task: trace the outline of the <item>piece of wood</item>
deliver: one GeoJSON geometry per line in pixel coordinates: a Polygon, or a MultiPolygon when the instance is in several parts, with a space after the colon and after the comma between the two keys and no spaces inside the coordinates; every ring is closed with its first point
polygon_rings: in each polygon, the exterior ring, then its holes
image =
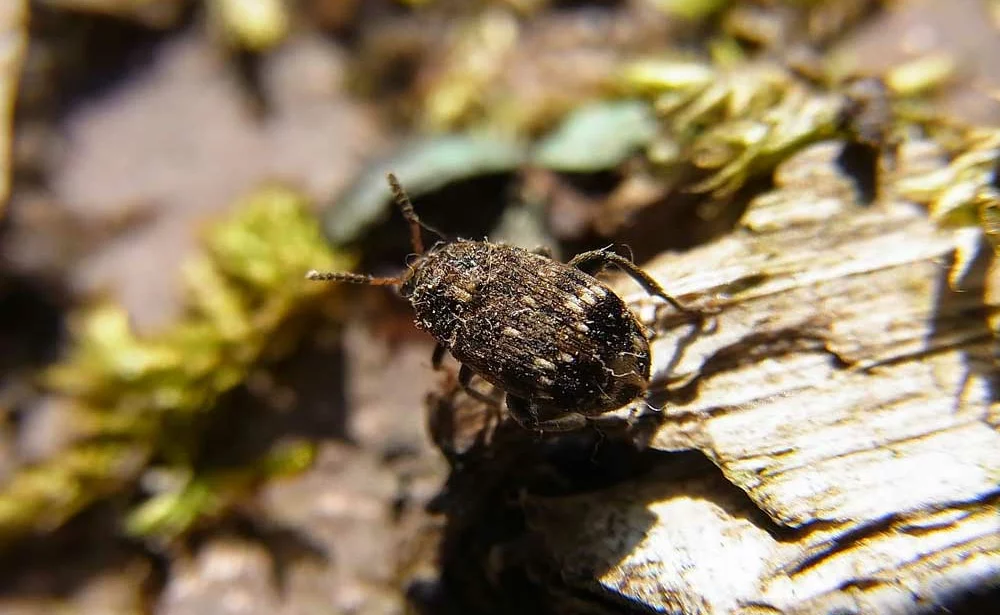
{"type": "MultiPolygon", "coordinates": [[[[822,143],[789,160],[776,175],[779,189],[751,203],[739,230],[711,244],[681,255],[666,255],[645,266],[670,292],[698,306],[719,308],[710,329],[697,334],[640,293],[628,289],[629,297],[650,323],[656,310],[671,328],[653,343],[654,369],[666,406],[643,444],[659,451],[698,451],[704,455],[681,454],[646,474],[595,493],[562,497],[525,497],[526,521],[576,601],[584,594],[604,604],[641,605],[656,612],[722,614],[779,613],[912,613],[958,605],[968,594],[1000,586],[1000,434],[994,337],[990,330],[997,277],[992,254],[977,229],[940,230],[915,205],[887,198],[867,207],[854,203],[852,187],[834,171],[838,145],[822,143]]],[[[633,417],[648,410],[630,408],[633,417]]]]}

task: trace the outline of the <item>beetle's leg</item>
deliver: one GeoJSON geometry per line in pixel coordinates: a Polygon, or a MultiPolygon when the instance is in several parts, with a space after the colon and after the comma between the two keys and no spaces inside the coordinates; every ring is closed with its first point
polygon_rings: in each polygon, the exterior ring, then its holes
{"type": "Polygon", "coordinates": [[[458,377],[461,388],[470,396],[486,404],[488,409],[488,417],[487,429],[491,432],[499,424],[501,404],[496,398],[484,394],[475,389],[471,385],[471,381],[475,373],[463,363],[460,368],[458,377]]]}
{"type": "Polygon", "coordinates": [[[540,420],[539,413],[530,401],[525,399],[507,395],[507,407],[510,414],[518,424],[527,429],[542,432],[562,432],[576,430],[586,426],[588,422],[587,418],[577,413],[569,412],[557,417],[540,420]]]}
{"type": "Polygon", "coordinates": [[[536,413],[527,400],[507,394],[506,399],[506,404],[508,411],[511,416],[518,424],[527,429],[533,429],[537,427],[539,421],[536,413]]]}
{"type": "Polygon", "coordinates": [[[460,368],[458,378],[460,386],[472,397],[489,405],[494,408],[500,407],[497,399],[480,392],[471,386],[471,381],[475,374],[470,368],[463,364],[460,368]]]}
{"type": "Polygon", "coordinates": [[[631,277],[651,295],[659,296],[680,312],[701,318],[701,312],[685,306],[668,294],[654,279],[628,259],[616,253],[605,250],[594,250],[576,255],[568,264],[594,276],[607,266],[613,265],[619,268],[631,277]]]}
{"type": "Polygon", "coordinates": [[[378,286],[383,286],[396,285],[401,283],[400,277],[377,277],[365,274],[360,274],[345,272],[323,272],[312,270],[305,275],[306,279],[314,281],[323,281],[340,282],[378,286]]]}
{"type": "Polygon", "coordinates": [[[440,370],[447,349],[444,345],[440,343],[436,345],[431,358],[432,366],[435,371],[440,370]]]}

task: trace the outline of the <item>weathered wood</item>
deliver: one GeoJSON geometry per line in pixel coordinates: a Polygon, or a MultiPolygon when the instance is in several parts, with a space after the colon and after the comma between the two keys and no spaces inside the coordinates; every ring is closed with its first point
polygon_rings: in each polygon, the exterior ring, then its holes
{"type": "MultiPolygon", "coordinates": [[[[664,451],[698,450],[713,463],[691,464],[690,454],[640,477],[598,492],[566,497],[526,497],[527,522],[571,591],[664,612],[721,614],[776,613],[910,613],[953,604],[964,594],[1000,584],[1000,422],[990,296],[998,281],[991,252],[977,230],[941,230],[914,205],[886,198],[866,208],[853,202],[851,185],[835,174],[836,144],[822,144],[790,160],[778,173],[778,190],[754,202],[743,217],[743,228],[708,246],[680,255],[666,255],[645,266],[668,290],[698,305],[719,308],[712,330],[694,334],[679,321],[653,344],[654,365],[667,401],[662,418],[647,436],[649,448],[664,451]]],[[[651,320],[656,301],[630,291],[631,300],[651,320]]]]}

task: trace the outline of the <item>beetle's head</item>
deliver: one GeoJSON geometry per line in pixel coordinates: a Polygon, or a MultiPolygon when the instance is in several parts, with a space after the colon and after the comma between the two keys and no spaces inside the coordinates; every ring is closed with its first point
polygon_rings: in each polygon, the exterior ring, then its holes
{"type": "Polygon", "coordinates": [[[408,257],[406,270],[400,273],[398,290],[402,297],[408,299],[412,297],[419,282],[421,277],[421,272],[429,260],[433,260],[434,258],[449,242],[443,241],[438,241],[422,254],[413,254],[408,257]]]}

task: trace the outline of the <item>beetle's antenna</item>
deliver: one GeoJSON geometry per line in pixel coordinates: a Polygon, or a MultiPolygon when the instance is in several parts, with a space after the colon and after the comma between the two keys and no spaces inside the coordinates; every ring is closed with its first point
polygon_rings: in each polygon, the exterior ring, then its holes
{"type": "Polygon", "coordinates": [[[448,239],[443,233],[421,221],[417,215],[407,194],[401,185],[397,177],[392,173],[388,173],[387,178],[394,200],[399,207],[404,217],[410,225],[411,240],[411,244],[416,254],[423,254],[425,250],[423,241],[420,230],[422,228],[437,235],[444,240],[448,239]]]}
{"type": "Polygon", "coordinates": [[[370,275],[341,272],[323,272],[312,270],[305,275],[307,279],[315,281],[326,281],[383,286],[395,285],[401,282],[400,278],[376,277],[370,275]]]}

